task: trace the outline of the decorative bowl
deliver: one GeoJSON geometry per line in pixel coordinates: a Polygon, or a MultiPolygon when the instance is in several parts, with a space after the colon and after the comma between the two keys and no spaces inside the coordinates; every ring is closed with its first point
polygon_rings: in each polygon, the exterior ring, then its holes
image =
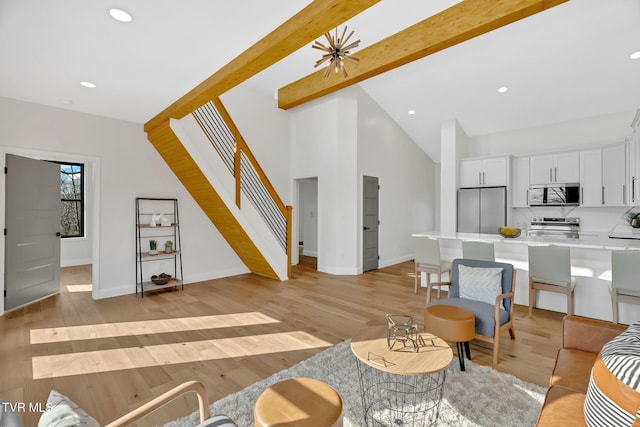
{"type": "Polygon", "coordinates": [[[521,234],[521,229],[517,228],[515,229],[516,231],[517,232],[513,235],[507,235],[502,232],[502,228],[501,228],[498,230],[501,235],[506,238],[515,238],[520,236],[521,234]]]}
{"type": "Polygon", "coordinates": [[[151,276],[151,280],[154,284],[159,285],[163,285],[167,283],[171,280],[172,276],[167,274],[162,273],[161,275],[155,276],[157,275],[151,276]]]}

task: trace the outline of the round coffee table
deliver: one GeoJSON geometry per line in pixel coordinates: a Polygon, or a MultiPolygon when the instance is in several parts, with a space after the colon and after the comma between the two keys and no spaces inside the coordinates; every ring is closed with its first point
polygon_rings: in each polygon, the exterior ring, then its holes
{"type": "Polygon", "coordinates": [[[358,361],[357,363],[362,395],[364,421],[366,426],[396,426],[400,425],[415,426],[431,426],[436,422],[447,369],[453,358],[453,352],[447,343],[433,334],[421,333],[418,338],[419,348],[406,347],[398,350],[390,350],[386,338],[352,340],[351,348],[358,361]]]}

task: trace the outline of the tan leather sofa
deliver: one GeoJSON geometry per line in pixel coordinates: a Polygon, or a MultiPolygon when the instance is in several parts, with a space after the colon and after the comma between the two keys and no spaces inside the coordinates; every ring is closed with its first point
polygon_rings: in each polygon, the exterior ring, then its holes
{"type": "Polygon", "coordinates": [[[583,410],[584,403],[590,377],[590,373],[599,352],[604,345],[627,328],[623,325],[575,316],[566,316],[563,320],[563,344],[557,355],[556,362],[542,408],[537,421],[536,426],[586,426],[583,410]]]}

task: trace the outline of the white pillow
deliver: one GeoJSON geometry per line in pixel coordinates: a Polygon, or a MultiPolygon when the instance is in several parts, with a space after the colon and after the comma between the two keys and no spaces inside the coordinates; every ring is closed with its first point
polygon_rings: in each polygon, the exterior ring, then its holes
{"type": "Polygon", "coordinates": [[[100,427],[97,421],[89,415],[76,404],[65,396],[52,389],[47,402],[46,411],[42,414],[38,423],[38,427],[72,427],[76,426],[89,427],[100,427]]]}
{"type": "Polygon", "coordinates": [[[503,268],[494,268],[470,267],[460,264],[458,266],[458,281],[460,298],[475,300],[494,305],[498,295],[502,294],[502,274],[503,268]]]}

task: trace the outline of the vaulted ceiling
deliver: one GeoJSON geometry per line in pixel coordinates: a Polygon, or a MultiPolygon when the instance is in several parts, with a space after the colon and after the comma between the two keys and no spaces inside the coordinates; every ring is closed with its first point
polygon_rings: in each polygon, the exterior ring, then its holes
{"type": "MultiPolygon", "coordinates": [[[[168,0],[141,0],[117,5],[107,0],[0,0],[0,96],[137,122],[145,123],[310,3],[302,0],[238,0],[234,1],[194,0],[179,2],[168,0]],[[134,16],[133,22],[125,24],[112,20],[106,11],[115,5],[125,8],[134,16]],[[98,87],[91,90],[78,85],[83,80],[93,81],[98,87]]],[[[434,160],[439,161],[440,122],[456,117],[470,136],[544,125],[600,115],[632,111],[640,106],[640,60],[629,60],[629,54],[640,50],[640,2],[636,0],[573,0],[364,81],[357,83],[381,105],[434,160]],[[510,88],[505,94],[496,92],[501,85],[510,88]],[[413,116],[406,113],[409,109],[417,111],[413,116]]],[[[411,0],[395,1],[385,0],[345,22],[362,42],[356,52],[458,3],[452,0],[411,0]]],[[[313,65],[321,54],[308,44],[241,84],[274,96],[277,90],[315,71],[313,65]]]]}

